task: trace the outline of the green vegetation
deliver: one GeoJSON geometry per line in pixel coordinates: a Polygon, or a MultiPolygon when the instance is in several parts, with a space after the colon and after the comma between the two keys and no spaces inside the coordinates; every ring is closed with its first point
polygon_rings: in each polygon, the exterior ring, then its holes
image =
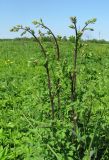
{"type": "MultiPolygon", "coordinates": [[[[23,39],[22,40],[0,41],[0,109],[0,160],[73,160],[109,160],[109,109],[109,63],[109,48],[108,44],[103,45],[101,44],[81,41],[82,34],[79,30],[78,33],[73,42],[67,40],[58,36],[58,40],[50,29],[43,25],[44,29],[49,30],[49,35],[52,41],[44,40],[41,31],[40,32],[41,37],[35,37],[36,41],[23,39]],[[71,88],[72,84],[72,77],[76,72],[76,87],[75,93],[72,99],[72,92],[71,88]],[[76,54],[78,54],[78,58],[76,58],[76,68],[74,68],[73,60],[75,59],[71,56],[76,52],[73,52],[77,46],[76,54]],[[75,39],[79,41],[76,43],[75,39]],[[81,36],[78,38],[78,34],[81,36]]],[[[32,36],[36,36],[34,32],[27,27],[26,30],[32,32],[32,36]]],[[[18,28],[14,28],[14,31],[20,27],[21,28],[23,26],[17,26],[18,28]]],[[[91,23],[96,22],[94,18],[91,22],[91,23]]],[[[35,25],[40,23],[35,21],[35,25]]],[[[41,20],[41,27],[43,23],[41,20]]],[[[89,21],[85,22],[89,24],[89,21]]]]}

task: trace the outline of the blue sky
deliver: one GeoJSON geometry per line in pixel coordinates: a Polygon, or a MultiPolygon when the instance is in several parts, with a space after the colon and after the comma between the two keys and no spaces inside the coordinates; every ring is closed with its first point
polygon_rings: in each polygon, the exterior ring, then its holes
{"type": "Polygon", "coordinates": [[[0,0],[0,38],[10,38],[17,37],[20,35],[17,33],[10,33],[10,28],[16,24],[31,25],[31,22],[36,19],[42,18],[45,23],[49,26],[51,27],[55,34],[64,35],[68,36],[72,34],[72,30],[67,27],[71,24],[70,23],[69,17],[73,16],[77,16],[78,18],[78,26],[82,26],[86,20],[95,17],[97,18],[97,21],[95,25],[94,24],[95,31],[90,33],[89,32],[85,33],[84,38],[99,38],[99,32],[100,34],[100,38],[103,39],[109,40],[109,0],[0,0]]]}

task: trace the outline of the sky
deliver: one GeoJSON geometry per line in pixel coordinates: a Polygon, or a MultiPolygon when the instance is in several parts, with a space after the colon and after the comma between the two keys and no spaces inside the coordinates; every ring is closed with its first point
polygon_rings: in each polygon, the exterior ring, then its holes
{"type": "Polygon", "coordinates": [[[70,19],[71,16],[76,16],[78,19],[78,26],[79,28],[83,26],[85,21],[88,19],[93,18],[97,18],[97,20],[96,24],[90,26],[94,28],[94,32],[87,32],[84,34],[84,38],[86,39],[90,38],[91,40],[92,38],[109,40],[109,0],[0,0],[0,38],[11,38],[20,37],[20,33],[13,33],[9,31],[12,26],[14,26],[18,24],[26,25],[26,26],[30,25],[32,27],[31,23],[33,20],[42,18],[45,24],[49,26],[53,31],[56,35],[69,36],[73,34],[72,30],[68,27],[71,24],[70,19]]]}

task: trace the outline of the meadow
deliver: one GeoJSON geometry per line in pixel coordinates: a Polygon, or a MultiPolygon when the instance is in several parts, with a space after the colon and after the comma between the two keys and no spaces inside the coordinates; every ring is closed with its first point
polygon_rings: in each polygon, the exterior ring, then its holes
{"type": "MultiPolygon", "coordinates": [[[[50,68],[55,68],[56,74],[51,72],[52,79],[52,83],[56,83],[55,76],[60,76],[60,81],[61,87],[60,91],[61,97],[61,113],[56,106],[58,103],[55,97],[55,118],[51,120],[51,111],[47,85],[45,68],[43,67],[44,63],[44,59],[41,55],[39,48],[35,41],[17,40],[11,40],[7,41],[0,41],[0,160],[73,160],[109,160],[109,44],[88,43],[84,42],[84,46],[80,51],[78,55],[77,68],[77,97],[75,101],[71,103],[70,100],[70,81],[68,75],[72,65],[72,53],[74,49],[74,45],[68,41],[61,41],[59,42],[61,57],[60,68],[56,65],[54,48],[51,42],[44,42],[44,47],[49,51],[50,68]],[[75,122],[69,116],[72,106],[75,110],[76,114],[76,125],[71,123],[75,122]]],[[[55,86],[53,86],[53,91],[55,91],[55,86]]]]}

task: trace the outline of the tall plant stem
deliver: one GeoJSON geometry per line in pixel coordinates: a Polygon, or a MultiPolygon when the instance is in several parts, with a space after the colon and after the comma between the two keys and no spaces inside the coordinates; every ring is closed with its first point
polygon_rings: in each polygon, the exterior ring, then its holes
{"type": "Polygon", "coordinates": [[[77,78],[76,74],[78,73],[76,73],[77,67],[77,61],[78,47],[78,37],[76,36],[78,36],[76,24],[75,25],[75,40],[74,49],[73,62],[74,67],[73,68],[73,74],[72,72],[70,76],[71,82],[71,101],[74,101],[76,97],[76,87],[77,83],[76,85],[77,78]]]}
{"type": "MultiPolygon", "coordinates": [[[[44,23],[40,23],[40,25],[44,28],[48,30],[53,37],[55,43],[57,54],[57,60],[59,64],[60,61],[60,51],[57,39],[51,29],[43,24],[44,23]]],[[[57,92],[58,104],[58,109],[60,114],[61,101],[60,98],[60,78],[58,78],[57,81],[57,86],[56,84],[57,88],[57,92]]]]}
{"type": "MultiPolygon", "coordinates": [[[[52,91],[51,78],[50,74],[49,65],[48,58],[45,50],[39,39],[34,35],[36,34],[33,34],[31,30],[28,30],[29,33],[34,37],[36,41],[39,45],[44,56],[46,60],[46,62],[44,66],[46,70],[47,76],[48,85],[49,95],[51,105],[52,115],[52,121],[54,118],[54,96],[52,95],[52,91]]],[[[26,30],[26,29],[22,27],[21,29],[26,30]]]]}

